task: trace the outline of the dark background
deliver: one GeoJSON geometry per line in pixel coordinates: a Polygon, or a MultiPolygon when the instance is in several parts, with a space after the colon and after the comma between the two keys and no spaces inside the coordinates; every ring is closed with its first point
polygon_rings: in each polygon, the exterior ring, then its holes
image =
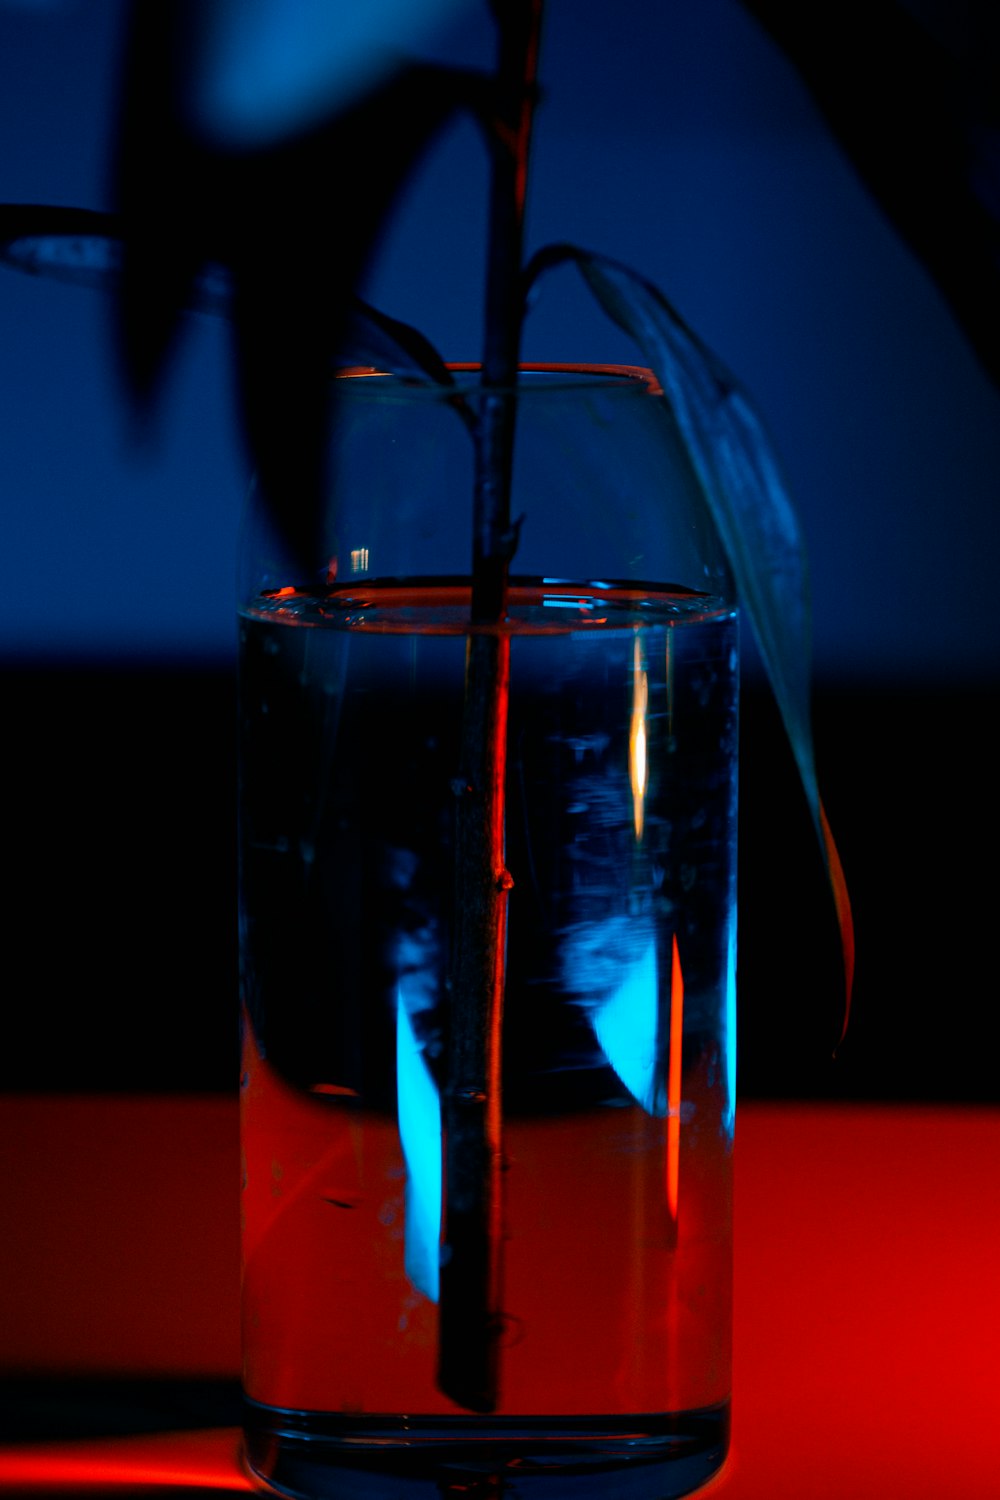
{"type": "MultiPolygon", "coordinates": [[[[745,1096],[1000,1100],[992,1056],[998,804],[994,723],[1000,682],[1000,636],[995,623],[1000,396],[979,368],[933,285],[856,181],[792,70],[734,1],[549,0],[528,246],[566,238],[626,260],[657,283],[756,396],[783,453],[809,546],[814,582],[817,746],[821,783],[852,888],[859,935],[855,1017],[837,1060],[838,954],[818,855],[779,726],[750,654],[742,720],[739,1086],[745,1096]]],[[[6,1000],[0,1090],[230,1090],[236,1083],[234,574],[246,466],[231,412],[225,328],[193,318],[153,431],[141,439],[129,424],[101,294],[0,272],[0,685],[3,691],[6,1000]]],[[[0,0],[0,199],[105,206],[123,6],[118,0],[0,0]]],[[[414,181],[371,279],[372,300],[423,328],[450,358],[476,357],[485,174],[472,128],[457,127],[414,181]]],[[[528,321],[527,357],[635,361],[636,351],[589,306],[568,272],[528,321]]],[[[486,55],[477,4],[438,47],[468,59],[486,55]]]]}

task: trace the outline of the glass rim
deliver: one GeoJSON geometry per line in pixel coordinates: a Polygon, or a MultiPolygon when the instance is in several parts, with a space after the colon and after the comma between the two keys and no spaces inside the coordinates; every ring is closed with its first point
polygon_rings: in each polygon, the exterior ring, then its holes
{"type": "Polygon", "coordinates": [[[333,384],[339,393],[349,390],[352,394],[393,399],[407,397],[453,400],[454,396],[481,398],[487,395],[523,397],[528,392],[532,397],[593,390],[633,395],[662,396],[664,391],[654,373],[643,366],[611,363],[551,362],[530,361],[518,364],[519,375],[544,375],[552,378],[538,384],[529,381],[512,386],[486,387],[476,378],[483,368],[480,362],[447,362],[446,367],[455,380],[448,385],[432,381],[429,377],[418,378],[372,366],[348,366],[334,371],[333,384]]]}

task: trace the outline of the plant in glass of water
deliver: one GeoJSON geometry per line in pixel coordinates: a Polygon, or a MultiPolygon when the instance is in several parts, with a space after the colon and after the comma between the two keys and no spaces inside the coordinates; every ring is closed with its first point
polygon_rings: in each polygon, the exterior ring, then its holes
{"type": "MultiPolygon", "coordinates": [[[[635,272],[596,253],[559,243],[524,258],[524,222],[543,0],[491,0],[498,50],[492,75],[414,64],[386,70],[309,128],[282,140],[226,146],[198,134],[196,102],[214,16],[225,32],[227,7],[135,7],[117,167],[121,210],[114,216],[39,207],[6,208],[0,222],[4,258],[24,269],[114,286],[130,388],[142,398],[153,391],[182,310],[194,305],[232,318],[245,429],[263,494],[309,589],[316,536],[325,495],[332,367],[367,365],[413,383],[453,384],[452,371],[422,335],[359,301],[356,291],[382,222],[420,149],[451,114],[468,110],[479,123],[487,146],[490,178],[483,348],[476,401],[454,400],[474,444],[467,664],[455,789],[455,927],[447,982],[450,1016],[443,1069],[444,1202],[437,1373],[440,1390],[466,1412],[493,1413],[499,1404],[498,1347],[504,1325],[501,1297],[503,1120],[501,1088],[507,909],[512,882],[505,863],[505,777],[510,636],[503,630],[522,520],[510,511],[521,334],[526,307],[558,268],[574,267],[607,315],[636,341],[674,415],[782,712],[827,867],[842,934],[847,1000],[851,984],[852,936],[846,887],[816,787],[809,721],[805,563],[797,523],[772,448],[749,398],[652,285],[635,272]]],[[[335,54],[338,22],[328,15],[324,32],[335,54]]],[[[373,6],[371,29],[384,23],[373,6]]]]}

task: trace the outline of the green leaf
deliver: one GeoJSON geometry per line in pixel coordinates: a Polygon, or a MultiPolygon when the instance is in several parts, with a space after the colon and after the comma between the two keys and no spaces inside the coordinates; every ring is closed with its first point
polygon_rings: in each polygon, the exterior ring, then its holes
{"type": "Polygon", "coordinates": [[[751,622],[792,749],[825,861],[840,928],[845,984],[844,1030],[848,1020],[853,976],[854,943],[850,904],[839,856],[826,819],[817,784],[810,713],[810,604],[805,550],[797,516],[772,443],[749,396],[684,322],[656,287],[620,263],[572,246],[558,244],[538,252],[525,271],[528,292],[545,272],[560,264],[574,264],[608,316],[637,342],[659,382],[676,419],[727,555],[743,609],[751,622]]]}

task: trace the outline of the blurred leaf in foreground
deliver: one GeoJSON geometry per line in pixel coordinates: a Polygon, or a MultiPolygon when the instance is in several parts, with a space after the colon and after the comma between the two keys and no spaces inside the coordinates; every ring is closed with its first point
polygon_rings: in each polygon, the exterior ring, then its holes
{"type": "Polygon", "coordinates": [[[815,0],[806,6],[794,0],[743,0],[744,4],[795,66],[843,150],[887,217],[929,272],[990,378],[1000,384],[1000,7],[995,0],[910,0],[815,0]]]}
{"type": "Polygon", "coordinates": [[[190,6],[134,5],[127,48],[117,167],[118,209],[124,251],[118,301],[122,353],[131,388],[141,411],[154,395],[183,309],[193,301],[199,273],[208,261],[226,266],[231,274],[236,370],[245,436],[261,489],[276,512],[295,555],[309,560],[324,488],[331,358],[343,345],[352,302],[397,191],[423,149],[456,108],[483,109],[489,85],[476,75],[432,66],[402,65],[374,88],[309,128],[245,150],[223,148],[204,138],[192,107],[194,83],[203,70],[204,26],[194,25],[190,6]]]}

